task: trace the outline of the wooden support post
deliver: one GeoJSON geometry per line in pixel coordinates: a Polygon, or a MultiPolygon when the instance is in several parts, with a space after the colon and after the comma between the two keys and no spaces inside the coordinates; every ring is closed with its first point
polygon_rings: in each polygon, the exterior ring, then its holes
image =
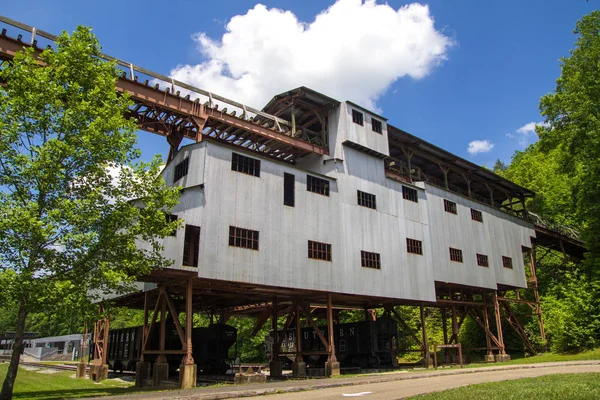
{"type": "Polygon", "coordinates": [[[482,297],[484,305],[483,310],[483,317],[485,326],[486,342],[487,352],[485,358],[484,356],[484,361],[489,362],[494,362],[494,357],[493,352],[491,348],[492,346],[492,342],[491,338],[489,334],[490,330],[489,325],[489,314],[487,302],[487,297],[485,293],[482,293],[482,297]]]}
{"type": "MultiPolygon", "coordinates": [[[[161,297],[160,323],[159,344],[159,350],[162,352],[166,351],[165,350],[166,334],[166,307],[167,305],[165,299],[166,294],[165,291],[165,287],[160,287],[161,297]]],[[[166,357],[163,352],[156,358],[155,363],[167,363],[166,357]]]]}
{"type": "Polygon", "coordinates": [[[340,374],[340,366],[337,360],[335,352],[334,333],[333,314],[332,301],[332,295],[329,293],[327,297],[327,315],[328,337],[328,350],[329,354],[327,362],[325,368],[326,372],[326,376],[336,376],[340,374]]]}
{"type": "Polygon", "coordinates": [[[505,345],[504,345],[502,328],[500,308],[498,298],[497,292],[495,289],[492,293],[492,297],[497,330],[497,336],[499,347],[499,353],[496,358],[496,362],[497,361],[501,362],[510,360],[510,356],[507,355],[505,351],[505,345]]]}
{"type": "Polygon", "coordinates": [[[438,164],[444,176],[444,183],[445,189],[449,190],[448,176],[450,168],[442,165],[443,164],[438,164]]]}
{"type": "Polygon", "coordinates": [[[185,311],[186,315],[185,340],[185,356],[180,367],[179,378],[179,385],[181,389],[195,388],[197,380],[197,367],[194,363],[192,341],[193,313],[193,278],[190,278],[186,283],[186,307],[185,311]]]}
{"type": "Polygon", "coordinates": [[[537,313],[540,335],[542,342],[542,346],[546,346],[546,338],[542,312],[540,301],[536,271],[536,248],[535,243],[530,251],[530,269],[532,282],[536,303],[536,315],[537,313]]]}
{"type": "Polygon", "coordinates": [[[270,377],[278,377],[282,376],[282,372],[281,365],[279,358],[279,350],[280,346],[279,342],[278,321],[278,302],[277,298],[274,298],[272,304],[271,327],[273,343],[272,354],[272,358],[270,364],[270,377]]]}
{"type": "Polygon", "coordinates": [[[426,368],[431,368],[432,364],[431,357],[429,350],[428,343],[426,328],[426,325],[424,308],[421,304],[420,309],[420,315],[422,331],[423,356],[423,360],[426,368]]]}
{"type": "Polygon", "coordinates": [[[296,355],[295,360],[292,366],[292,372],[293,376],[298,377],[302,377],[306,376],[306,365],[303,358],[302,351],[302,338],[300,314],[301,312],[299,302],[295,301],[292,306],[294,310],[295,314],[295,327],[296,349],[296,355]]]}

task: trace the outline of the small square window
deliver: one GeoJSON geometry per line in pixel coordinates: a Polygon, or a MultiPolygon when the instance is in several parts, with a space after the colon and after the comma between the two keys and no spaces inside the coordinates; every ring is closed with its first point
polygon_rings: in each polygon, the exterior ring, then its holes
{"type": "Polygon", "coordinates": [[[459,262],[462,263],[463,261],[463,259],[462,250],[453,248],[449,248],[450,254],[450,260],[455,262],[459,262]]]}
{"type": "Polygon", "coordinates": [[[332,261],[331,248],[331,244],[324,243],[312,241],[308,240],[308,258],[327,261],[332,261]]]}
{"type": "Polygon", "coordinates": [[[359,125],[363,126],[364,122],[363,121],[363,113],[353,109],[352,112],[352,116],[353,122],[359,125]]]}
{"type": "Polygon", "coordinates": [[[407,252],[409,253],[421,255],[423,254],[422,243],[422,241],[408,238],[406,240],[407,248],[407,252]]]}
{"type": "Polygon", "coordinates": [[[410,188],[406,186],[402,186],[402,194],[404,199],[415,202],[418,202],[418,193],[416,189],[410,188]]]}
{"type": "Polygon", "coordinates": [[[489,267],[488,256],[486,255],[481,254],[477,253],[476,255],[477,259],[477,265],[480,266],[485,267],[489,267]]]}
{"type": "Polygon", "coordinates": [[[320,194],[325,196],[329,196],[329,181],[309,175],[307,175],[307,190],[314,193],[320,194]]]}
{"type": "Polygon", "coordinates": [[[453,214],[457,214],[457,207],[455,202],[450,201],[446,199],[444,199],[444,207],[445,211],[453,214]]]}
{"type": "Polygon", "coordinates": [[[372,130],[377,133],[382,134],[382,122],[373,118],[371,119],[372,125],[372,130]]]}
{"type": "Polygon", "coordinates": [[[480,222],[483,222],[482,213],[481,211],[473,209],[471,209],[471,214],[472,220],[480,222]]]}
{"type": "Polygon", "coordinates": [[[369,208],[376,209],[376,196],[372,194],[364,192],[357,190],[357,199],[358,205],[363,206],[369,208]]]}
{"type": "Polygon", "coordinates": [[[504,256],[502,256],[502,263],[504,268],[513,269],[512,258],[504,256]]]}
{"type": "Polygon", "coordinates": [[[361,266],[363,267],[376,269],[380,269],[381,267],[380,258],[380,254],[379,253],[375,253],[363,251],[361,251],[361,266]]]}

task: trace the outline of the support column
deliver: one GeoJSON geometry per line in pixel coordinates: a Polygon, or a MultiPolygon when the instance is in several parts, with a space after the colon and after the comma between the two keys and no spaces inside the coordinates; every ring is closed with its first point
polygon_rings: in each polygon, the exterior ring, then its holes
{"type": "Polygon", "coordinates": [[[154,387],[159,387],[163,381],[168,381],[169,373],[169,367],[167,359],[164,353],[165,349],[166,333],[166,293],[164,287],[159,287],[159,298],[161,302],[160,306],[161,308],[160,313],[161,317],[159,339],[159,353],[153,366],[153,375],[152,383],[154,387]]]}
{"type": "MultiPolygon", "coordinates": [[[[448,344],[447,321],[447,317],[446,308],[440,308],[441,318],[442,321],[443,339],[445,345],[448,344]]],[[[445,348],[443,351],[444,355],[443,358],[443,362],[446,363],[450,363],[450,359],[448,350],[445,348]]]]}
{"type": "Polygon", "coordinates": [[[103,305],[100,305],[100,319],[94,324],[94,359],[92,364],[90,367],[90,371],[89,378],[96,382],[100,382],[108,377],[107,351],[108,349],[109,319],[108,313],[107,312],[103,319],[101,314],[106,312],[103,305]]]}
{"type": "Polygon", "coordinates": [[[292,366],[292,373],[294,377],[306,377],[306,364],[304,361],[302,353],[302,336],[300,320],[300,307],[297,301],[292,305],[295,309],[295,326],[296,348],[296,357],[294,362],[292,366]]]}
{"type": "Polygon", "coordinates": [[[420,315],[422,331],[422,337],[423,359],[423,363],[426,368],[432,368],[433,364],[429,350],[428,343],[426,328],[426,324],[424,310],[424,308],[421,304],[420,309],[420,315]]]}
{"type": "MultiPolygon", "coordinates": [[[[452,306],[452,313],[451,317],[452,327],[452,333],[451,337],[450,342],[455,342],[453,343],[458,344],[458,333],[459,327],[458,329],[457,314],[456,306],[454,303],[452,306]]],[[[452,362],[455,363],[457,362],[456,357],[456,355],[453,351],[452,358],[452,362]]]]}
{"type": "Polygon", "coordinates": [[[85,361],[86,357],[87,344],[88,336],[88,328],[87,321],[84,325],[84,332],[81,343],[80,348],[80,361],[77,366],[76,377],[79,378],[86,378],[86,368],[87,366],[85,361]]]}
{"type": "Polygon", "coordinates": [[[488,335],[489,329],[489,315],[487,301],[486,297],[487,297],[485,293],[482,293],[483,303],[484,303],[483,312],[484,321],[486,337],[486,342],[487,352],[484,358],[484,362],[494,362],[495,360],[493,352],[491,348],[491,339],[489,333],[488,335]]]}
{"type": "Polygon", "coordinates": [[[332,301],[332,295],[328,293],[327,302],[327,315],[328,337],[328,343],[329,347],[328,350],[329,354],[328,359],[325,365],[325,375],[328,377],[340,375],[340,365],[336,357],[335,353],[334,332],[333,316],[332,301]]]}
{"type": "Polygon", "coordinates": [[[151,367],[150,363],[144,360],[145,342],[148,332],[149,292],[147,291],[144,295],[144,313],[142,329],[142,347],[140,356],[140,360],[136,364],[136,378],[135,383],[136,387],[144,387],[148,385],[148,380],[151,378],[150,373],[151,367]]]}
{"type": "Polygon", "coordinates": [[[180,367],[179,378],[179,385],[181,389],[196,388],[197,379],[197,366],[194,362],[193,355],[192,332],[193,322],[193,304],[192,300],[193,292],[193,277],[187,281],[186,288],[186,319],[185,342],[185,346],[186,354],[180,367]]]}
{"type": "Polygon", "coordinates": [[[509,361],[510,357],[505,351],[505,347],[504,345],[502,328],[500,308],[498,300],[497,292],[495,289],[492,293],[493,299],[495,319],[496,319],[497,335],[498,340],[500,349],[498,354],[496,356],[496,362],[502,362],[509,361]]]}
{"type": "Polygon", "coordinates": [[[543,348],[545,349],[546,343],[545,329],[544,327],[543,318],[538,288],[538,284],[536,272],[536,246],[534,243],[530,251],[530,262],[531,282],[533,287],[536,304],[536,312],[538,319],[540,334],[541,339],[543,348]]]}
{"type": "Polygon", "coordinates": [[[270,363],[270,377],[282,377],[282,370],[280,361],[279,356],[279,351],[280,347],[279,342],[279,335],[277,322],[278,316],[278,305],[277,298],[273,298],[272,306],[271,327],[273,340],[272,359],[270,363]]]}

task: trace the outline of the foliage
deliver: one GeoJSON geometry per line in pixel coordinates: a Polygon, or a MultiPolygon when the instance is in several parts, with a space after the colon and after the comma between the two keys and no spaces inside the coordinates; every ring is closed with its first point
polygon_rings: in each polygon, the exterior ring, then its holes
{"type": "MultiPolygon", "coordinates": [[[[7,83],[0,87],[0,248],[0,271],[9,284],[3,287],[3,296],[17,305],[19,316],[16,326],[17,342],[27,314],[47,311],[58,304],[66,309],[80,310],[82,316],[90,310],[90,300],[108,292],[125,292],[136,275],[147,273],[151,268],[165,265],[166,261],[162,256],[159,238],[166,236],[175,224],[165,224],[165,211],[176,204],[178,196],[177,188],[167,188],[159,176],[160,158],[148,164],[135,162],[140,152],[134,149],[136,124],[125,117],[130,103],[127,96],[117,94],[114,85],[120,74],[114,63],[101,61],[99,43],[87,28],[79,27],[71,36],[64,33],[57,39],[56,49],[48,48],[36,58],[32,47],[17,53],[11,63],[2,65],[0,80],[7,83]],[[147,249],[137,248],[136,243],[140,238],[149,244],[147,249]]],[[[17,358],[12,361],[0,398],[10,398],[10,384],[16,374],[17,358]]]]}

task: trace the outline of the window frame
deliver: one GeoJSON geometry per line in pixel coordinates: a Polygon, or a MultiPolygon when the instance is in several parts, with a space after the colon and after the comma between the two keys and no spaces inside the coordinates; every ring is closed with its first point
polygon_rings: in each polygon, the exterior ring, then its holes
{"type": "Polygon", "coordinates": [[[403,185],[402,186],[402,195],[403,199],[413,202],[418,203],[418,192],[416,189],[403,185]]]}
{"type": "Polygon", "coordinates": [[[379,120],[372,117],[371,116],[371,121],[372,131],[377,133],[381,135],[383,135],[383,125],[382,121],[379,120]],[[376,128],[377,126],[377,130],[376,128]]]}
{"type": "Polygon", "coordinates": [[[352,119],[353,123],[357,124],[361,126],[364,126],[364,113],[355,109],[352,109],[352,119]]]}
{"type": "Polygon", "coordinates": [[[407,253],[410,254],[423,255],[423,242],[424,241],[415,239],[409,238],[407,236],[406,241],[407,253]]]}
{"type": "Polygon", "coordinates": [[[463,263],[464,261],[462,249],[458,249],[450,247],[449,246],[450,260],[452,262],[454,262],[463,263]]]}
{"type": "Polygon", "coordinates": [[[306,187],[307,191],[328,197],[330,196],[330,181],[308,174],[307,173],[306,187]]]}
{"type": "Polygon", "coordinates": [[[185,157],[182,161],[175,165],[174,169],[173,182],[173,183],[177,182],[187,175],[189,171],[189,157],[185,157]]]}
{"type": "Polygon", "coordinates": [[[284,175],[284,185],[283,202],[284,206],[295,207],[295,175],[290,173],[285,172],[284,175]]]}
{"type": "MultiPolygon", "coordinates": [[[[174,214],[169,213],[165,213],[165,219],[167,224],[174,222],[178,220],[178,216],[174,214]]],[[[166,236],[176,237],[177,235],[177,229],[173,229],[175,230],[170,231],[168,235],[166,236]]]]}
{"type": "Polygon", "coordinates": [[[483,223],[483,218],[482,211],[471,208],[471,216],[472,220],[483,223]]]}
{"type": "Polygon", "coordinates": [[[377,210],[376,197],[376,195],[370,193],[357,190],[357,203],[358,205],[363,207],[372,209],[377,210]]]}
{"type": "Polygon", "coordinates": [[[261,166],[261,160],[244,155],[236,152],[232,152],[231,170],[237,172],[256,177],[260,178],[261,166]]]}
{"type": "Polygon", "coordinates": [[[476,252],[477,265],[482,267],[486,267],[489,268],[489,259],[488,255],[477,253],[476,252]]]}
{"type": "Polygon", "coordinates": [[[379,270],[381,269],[381,260],[380,253],[368,252],[361,249],[361,267],[379,270]]]}
{"type": "Polygon", "coordinates": [[[198,267],[199,259],[200,243],[200,239],[201,227],[193,225],[185,224],[184,244],[182,262],[182,266],[198,267]],[[191,256],[193,259],[190,265],[189,260],[191,256]],[[190,250],[189,246],[193,246],[190,250]],[[188,261],[186,264],[186,260],[188,261]]]}
{"type": "Polygon", "coordinates": [[[308,241],[308,258],[311,259],[322,261],[332,262],[332,253],[331,244],[309,240],[308,241]]]}
{"type": "Polygon", "coordinates": [[[447,199],[444,199],[444,210],[447,212],[452,214],[457,215],[457,203],[447,199]]]}
{"type": "Polygon", "coordinates": [[[230,247],[234,247],[258,251],[260,250],[259,243],[259,231],[229,225],[229,229],[228,242],[230,247]]]}
{"type": "Polygon", "coordinates": [[[502,264],[504,268],[509,269],[513,269],[512,257],[502,256],[502,264]]]}

